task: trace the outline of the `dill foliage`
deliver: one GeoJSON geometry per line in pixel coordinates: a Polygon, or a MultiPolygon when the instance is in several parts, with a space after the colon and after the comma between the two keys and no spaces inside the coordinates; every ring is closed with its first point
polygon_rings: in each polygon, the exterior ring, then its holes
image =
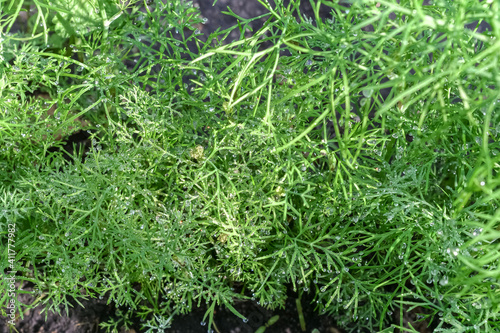
{"type": "MultiPolygon", "coordinates": [[[[252,20],[239,17],[239,26],[212,33],[204,43],[197,28],[204,22],[190,2],[181,1],[76,1],[21,0],[0,3],[0,225],[2,246],[7,244],[7,225],[15,224],[15,279],[33,285],[34,304],[16,304],[17,311],[43,304],[47,310],[61,311],[73,299],[106,296],[118,305],[131,309],[121,321],[101,324],[110,331],[128,323],[133,314],[142,318],[149,331],[168,327],[172,319],[205,302],[209,306],[205,318],[211,331],[215,305],[224,305],[243,319],[232,305],[234,300],[253,300],[270,309],[284,306],[288,288],[314,295],[315,310],[331,316],[347,331],[379,331],[404,325],[394,314],[419,308],[418,320],[425,321],[437,332],[491,332],[500,330],[499,306],[500,154],[500,98],[499,83],[500,11],[498,1],[438,0],[424,6],[417,1],[361,0],[340,6],[336,1],[312,2],[317,17],[302,16],[298,0],[271,6],[259,0],[268,10],[265,24],[249,38],[243,38],[252,20]],[[242,39],[228,44],[224,40],[233,29],[240,29],[242,39]],[[85,132],[84,144],[67,142],[68,136],[85,132]],[[328,19],[319,17],[320,5],[331,9],[328,19]],[[483,21],[489,28],[479,29],[483,21]]],[[[0,267],[7,272],[9,262],[2,259],[0,267]]],[[[3,310],[9,299],[0,299],[3,310]]]]}

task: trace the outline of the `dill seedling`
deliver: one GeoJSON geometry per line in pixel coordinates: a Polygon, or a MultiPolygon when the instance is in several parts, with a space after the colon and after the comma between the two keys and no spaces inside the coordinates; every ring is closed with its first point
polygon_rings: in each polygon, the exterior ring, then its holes
{"type": "MultiPolygon", "coordinates": [[[[208,308],[204,322],[211,331],[215,306],[222,304],[245,320],[232,304],[235,299],[254,300],[266,308],[284,307],[288,286],[299,293],[314,293],[316,310],[334,317],[347,331],[378,331],[403,326],[403,312],[418,309],[417,317],[438,332],[472,331],[491,332],[500,330],[498,293],[499,165],[499,95],[498,86],[499,8],[497,1],[437,1],[428,7],[412,1],[357,1],[346,7],[330,1],[314,2],[315,18],[303,17],[297,0],[271,8],[266,1],[258,1],[268,9],[266,24],[249,38],[226,44],[220,43],[232,29],[215,32],[204,44],[197,36],[195,25],[202,22],[196,8],[183,1],[49,1],[23,1],[1,4],[0,65],[0,220],[3,246],[7,243],[9,225],[15,225],[15,279],[33,284],[34,304],[16,304],[16,312],[41,304],[54,312],[69,307],[69,298],[108,297],[113,303],[132,309],[118,322],[103,323],[108,330],[130,323],[132,313],[144,319],[144,329],[167,328],[172,319],[205,302],[208,308]],[[67,135],[75,130],[88,131],[90,143],[85,151],[63,152],[67,135]],[[319,6],[331,7],[331,17],[319,17],[319,6]],[[486,22],[491,29],[479,30],[480,22],[486,22]],[[35,97],[42,92],[50,96],[42,101],[35,97]],[[57,103],[53,117],[45,114],[57,103]],[[25,16],[25,28],[16,30],[25,16]]],[[[5,273],[12,263],[3,259],[0,265],[5,273]]],[[[251,21],[240,18],[241,30],[251,21]]],[[[2,310],[10,299],[2,297],[2,310]]]]}

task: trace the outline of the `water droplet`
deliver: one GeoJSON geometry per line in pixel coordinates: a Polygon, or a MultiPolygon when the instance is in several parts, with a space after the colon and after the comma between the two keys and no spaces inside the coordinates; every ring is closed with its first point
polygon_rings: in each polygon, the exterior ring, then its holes
{"type": "Polygon", "coordinates": [[[373,92],[373,89],[364,89],[366,90],[362,90],[362,94],[367,98],[370,98],[373,92]]]}
{"type": "Polygon", "coordinates": [[[386,76],[391,80],[393,80],[399,77],[398,75],[391,72],[392,73],[390,73],[386,76]]]}
{"type": "Polygon", "coordinates": [[[444,286],[448,284],[448,278],[445,274],[445,276],[443,276],[443,278],[439,281],[440,285],[444,286]]]}

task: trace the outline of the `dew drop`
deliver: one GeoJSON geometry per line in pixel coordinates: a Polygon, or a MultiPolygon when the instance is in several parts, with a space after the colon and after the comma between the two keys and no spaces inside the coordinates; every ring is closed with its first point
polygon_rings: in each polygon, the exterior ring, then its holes
{"type": "Polygon", "coordinates": [[[440,285],[444,286],[448,284],[448,278],[447,276],[443,276],[443,278],[439,281],[440,285]]]}
{"type": "Polygon", "coordinates": [[[362,90],[363,97],[364,95],[366,98],[370,98],[373,93],[373,89],[364,89],[366,90],[362,90]]]}

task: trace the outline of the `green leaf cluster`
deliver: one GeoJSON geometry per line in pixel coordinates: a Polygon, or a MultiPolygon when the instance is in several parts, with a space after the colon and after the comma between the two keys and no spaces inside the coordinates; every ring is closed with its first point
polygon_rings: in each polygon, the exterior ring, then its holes
{"type": "MultiPolygon", "coordinates": [[[[413,1],[356,1],[345,7],[331,1],[312,2],[316,17],[304,17],[296,0],[267,7],[266,23],[250,37],[228,44],[223,42],[232,29],[215,32],[203,43],[195,26],[203,22],[195,8],[183,1],[161,2],[81,1],[3,3],[0,23],[5,32],[0,39],[0,130],[0,227],[15,223],[17,279],[33,283],[36,302],[56,311],[69,304],[69,298],[108,297],[112,301],[146,320],[143,328],[167,328],[172,319],[203,303],[207,304],[208,330],[212,329],[214,307],[220,303],[242,318],[232,305],[235,299],[251,299],[270,309],[284,306],[288,287],[301,293],[313,293],[316,310],[332,316],[348,331],[403,328],[402,313],[413,309],[438,332],[498,331],[499,293],[500,97],[498,88],[499,6],[495,1],[438,1],[425,7],[413,1]],[[78,130],[88,134],[87,144],[68,148],[67,137],[78,130]],[[13,33],[14,23],[22,10],[31,14],[27,30],[13,33]],[[483,32],[465,27],[485,20],[492,29],[483,32]],[[332,10],[327,20],[319,16],[320,5],[332,10]]],[[[242,37],[252,20],[242,18],[237,16],[242,37]]],[[[131,313],[123,315],[122,325],[130,323],[131,313]]],[[[117,329],[117,322],[108,322],[103,327],[117,329]]]]}

